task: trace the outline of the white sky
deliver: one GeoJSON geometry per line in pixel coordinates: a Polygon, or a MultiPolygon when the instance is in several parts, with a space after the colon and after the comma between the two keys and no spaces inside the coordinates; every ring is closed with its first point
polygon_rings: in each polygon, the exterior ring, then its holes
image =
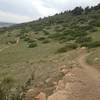
{"type": "Polygon", "coordinates": [[[96,4],[100,3],[100,0],[19,0],[21,1],[17,0],[0,0],[0,21],[5,22],[11,22],[18,23],[31,21],[40,17],[42,17],[50,15],[54,15],[56,13],[60,13],[58,12],[64,11],[66,10],[75,8],[77,6],[83,6],[81,7],[91,6],[98,5],[96,4]]]}

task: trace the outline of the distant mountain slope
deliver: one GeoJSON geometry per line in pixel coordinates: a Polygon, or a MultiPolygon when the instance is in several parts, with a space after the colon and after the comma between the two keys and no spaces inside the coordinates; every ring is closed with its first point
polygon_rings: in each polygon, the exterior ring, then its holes
{"type": "Polygon", "coordinates": [[[0,22],[0,27],[7,27],[13,25],[13,23],[12,23],[0,22]]]}

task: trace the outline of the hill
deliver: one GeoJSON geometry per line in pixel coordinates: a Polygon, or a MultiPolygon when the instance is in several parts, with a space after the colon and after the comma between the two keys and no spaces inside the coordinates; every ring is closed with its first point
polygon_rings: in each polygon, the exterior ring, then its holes
{"type": "MultiPolygon", "coordinates": [[[[5,27],[0,29],[0,94],[1,100],[7,100],[8,98],[11,100],[19,100],[25,98],[26,94],[29,89],[31,89],[35,90],[33,98],[36,96],[38,91],[34,89],[38,89],[37,88],[41,90],[41,86],[45,91],[47,95],[48,96],[49,96],[54,93],[52,92],[55,90],[55,86],[58,81],[64,77],[64,73],[61,73],[62,69],[69,71],[75,68],[80,68],[80,70],[82,66],[76,60],[79,54],[81,54],[81,48],[84,52],[84,48],[86,48],[89,52],[93,52],[93,54],[88,56],[87,61],[88,63],[97,67],[98,69],[98,65],[100,65],[99,59],[100,59],[99,51],[100,51],[100,18],[100,4],[96,5],[98,6],[92,7],[87,7],[84,9],[80,7],[77,7],[71,11],[67,11],[57,14],[53,16],[46,17],[32,22],[20,24],[18,25],[14,25],[10,27],[5,27]],[[93,59],[91,59],[95,57],[96,61],[93,59]]],[[[93,85],[92,83],[91,86],[93,85]]]]}

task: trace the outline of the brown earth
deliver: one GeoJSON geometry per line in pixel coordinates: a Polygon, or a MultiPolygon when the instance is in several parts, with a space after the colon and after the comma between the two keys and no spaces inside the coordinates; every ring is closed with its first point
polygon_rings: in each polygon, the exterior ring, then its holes
{"type": "Polygon", "coordinates": [[[72,71],[71,71],[68,73],[63,77],[62,82],[58,82],[58,88],[55,93],[53,93],[50,97],[49,95],[48,100],[100,100],[100,74],[97,69],[94,68],[94,66],[91,66],[86,63],[86,57],[90,54],[85,53],[81,53],[83,54],[80,54],[80,56],[78,56],[76,60],[80,65],[83,68],[73,68],[72,71]]]}

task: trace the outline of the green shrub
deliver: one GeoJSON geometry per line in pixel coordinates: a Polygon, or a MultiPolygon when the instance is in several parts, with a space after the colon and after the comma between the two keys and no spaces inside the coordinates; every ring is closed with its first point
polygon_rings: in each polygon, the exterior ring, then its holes
{"type": "Polygon", "coordinates": [[[81,44],[89,42],[93,41],[92,40],[92,38],[90,37],[84,36],[80,36],[82,37],[78,37],[76,40],[76,43],[80,43],[81,44]]]}
{"type": "Polygon", "coordinates": [[[63,53],[67,51],[67,48],[65,47],[61,47],[63,48],[58,49],[56,53],[63,53]]]}
{"type": "Polygon", "coordinates": [[[70,12],[74,15],[81,15],[83,12],[84,11],[82,7],[76,7],[75,9],[70,12]]]}
{"type": "Polygon", "coordinates": [[[26,36],[22,35],[21,34],[20,39],[24,39],[25,37],[26,36]]]}
{"type": "Polygon", "coordinates": [[[63,28],[56,28],[55,31],[57,32],[61,32],[65,29],[63,28]]]}
{"type": "Polygon", "coordinates": [[[80,30],[75,30],[77,29],[73,30],[71,29],[67,30],[62,31],[64,32],[58,33],[60,32],[52,34],[47,37],[49,38],[60,41],[60,42],[64,42],[77,39],[78,37],[82,37],[87,36],[87,33],[80,30]]]}
{"type": "Polygon", "coordinates": [[[14,44],[16,43],[16,40],[12,40],[8,41],[9,43],[14,44]]]}
{"type": "Polygon", "coordinates": [[[70,35],[66,35],[68,36],[63,36],[59,38],[60,42],[65,42],[76,39],[72,36],[70,35]]]}
{"type": "Polygon", "coordinates": [[[55,34],[51,34],[47,37],[53,39],[59,39],[57,38],[61,37],[62,34],[60,33],[53,33],[55,34]]]}
{"type": "Polygon", "coordinates": [[[30,48],[32,48],[37,47],[37,43],[33,42],[35,43],[31,43],[27,46],[30,48]]]}
{"type": "Polygon", "coordinates": [[[96,20],[100,17],[97,18],[93,20],[88,24],[90,24],[97,27],[100,27],[100,20],[96,20]]]}
{"type": "Polygon", "coordinates": [[[50,40],[46,39],[41,43],[44,43],[45,44],[50,42],[50,40]]]}
{"type": "Polygon", "coordinates": [[[45,37],[41,37],[39,38],[37,39],[41,41],[45,40],[45,37]]]}
{"type": "Polygon", "coordinates": [[[96,32],[97,30],[95,27],[91,29],[90,32],[96,32]]]}
{"type": "Polygon", "coordinates": [[[100,21],[96,21],[94,25],[97,27],[100,27],[100,21]]]}
{"type": "Polygon", "coordinates": [[[67,44],[63,47],[59,48],[61,49],[58,49],[56,53],[62,53],[66,52],[70,50],[76,49],[78,46],[77,44],[73,43],[68,43],[70,44],[67,44]]]}
{"type": "Polygon", "coordinates": [[[27,31],[25,29],[21,29],[20,33],[23,34],[27,31]]]}
{"type": "Polygon", "coordinates": [[[86,31],[90,30],[94,27],[91,25],[87,25],[85,26],[81,26],[80,29],[86,31]]]}
{"type": "Polygon", "coordinates": [[[100,41],[94,41],[96,42],[92,42],[86,45],[88,46],[86,47],[91,48],[100,47],[100,41]]]}
{"type": "Polygon", "coordinates": [[[32,25],[32,29],[36,32],[42,31],[43,27],[44,29],[43,25],[37,24],[33,26],[32,25]]]}
{"type": "Polygon", "coordinates": [[[45,35],[49,35],[51,33],[47,32],[49,31],[43,30],[43,32],[45,35]]]}
{"type": "Polygon", "coordinates": [[[37,41],[31,39],[30,39],[29,38],[28,43],[33,43],[37,41]]]}
{"type": "Polygon", "coordinates": [[[7,34],[7,37],[11,37],[11,35],[9,34],[7,34]]]}
{"type": "Polygon", "coordinates": [[[24,41],[30,41],[30,38],[28,37],[24,37],[24,41]]]}

